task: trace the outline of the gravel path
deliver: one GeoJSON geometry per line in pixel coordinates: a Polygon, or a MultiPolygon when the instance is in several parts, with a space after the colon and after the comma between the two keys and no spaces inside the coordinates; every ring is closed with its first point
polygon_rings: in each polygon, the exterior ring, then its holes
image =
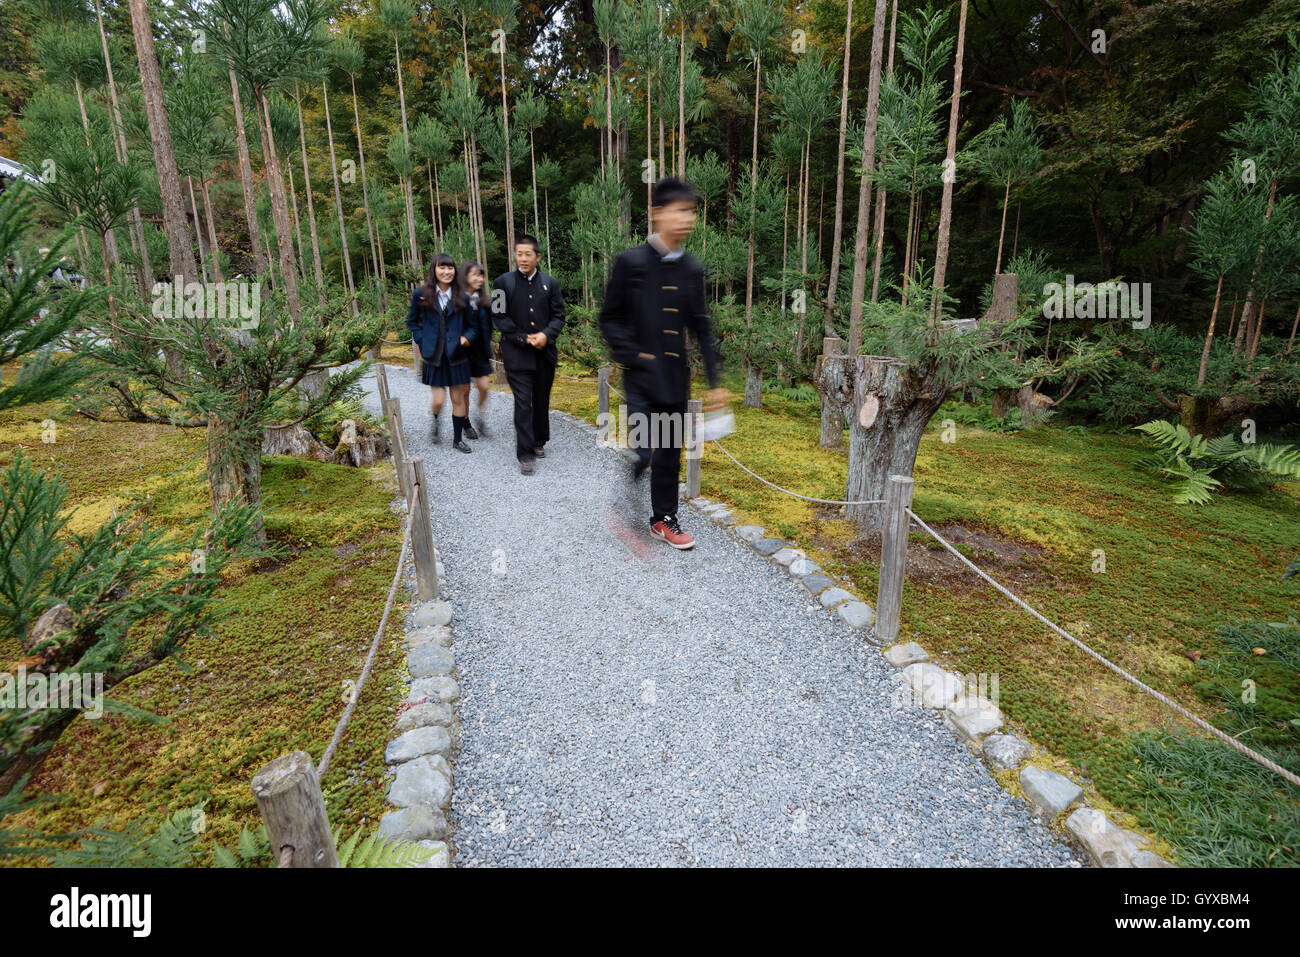
{"type": "MultiPolygon", "coordinates": [[[[443,444],[429,444],[429,391],[408,368],[388,367],[390,392],[401,399],[409,454],[423,456],[431,490],[433,531],[448,575],[461,699],[451,824],[458,865],[659,865],[1078,866],[1075,854],[999,785],[934,712],[889,707],[896,672],[876,651],[819,605],[783,571],[683,505],[679,517],[698,545],[680,553],[642,532],[649,489],[633,510],[624,495],[625,461],[553,413],[551,441],[533,476],[520,475],[515,461],[510,396],[494,392],[489,412],[490,434],[465,455],[450,448],[450,407],[443,408],[443,444]]],[[[373,375],[366,404],[378,412],[373,375]]]]}

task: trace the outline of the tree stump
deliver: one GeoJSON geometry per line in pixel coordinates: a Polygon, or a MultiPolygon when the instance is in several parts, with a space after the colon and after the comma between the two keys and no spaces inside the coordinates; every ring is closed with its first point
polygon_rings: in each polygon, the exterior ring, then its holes
{"type": "Polygon", "coordinates": [[[319,441],[300,423],[285,427],[269,426],[264,431],[262,455],[289,455],[310,459],[315,461],[332,463],[336,461],[334,452],[319,441]]]}
{"type": "Polygon", "coordinates": [[[821,417],[820,444],[822,448],[835,449],[842,446],[846,412],[852,401],[852,383],[849,377],[849,358],[844,353],[844,341],[838,338],[826,336],[822,355],[818,358],[816,378],[817,389],[821,397],[821,417]]]}
{"type": "Polygon", "coordinates": [[[388,440],[383,433],[364,420],[349,419],[339,421],[335,429],[335,461],[339,464],[357,467],[368,467],[391,455],[391,448],[388,440]]]}
{"type": "MultiPolygon", "coordinates": [[[[952,389],[933,369],[915,369],[902,359],[882,356],[853,356],[853,404],[850,419],[850,446],[846,501],[883,500],[889,475],[910,476],[924,428],[952,389]]],[[[883,512],[881,504],[848,506],[848,514],[865,534],[879,529],[883,512]]]]}

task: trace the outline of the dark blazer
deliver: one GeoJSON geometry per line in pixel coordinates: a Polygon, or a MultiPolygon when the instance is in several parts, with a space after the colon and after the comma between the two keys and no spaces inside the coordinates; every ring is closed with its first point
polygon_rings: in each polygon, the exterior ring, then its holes
{"type": "Polygon", "coordinates": [[[497,277],[492,286],[505,292],[505,308],[499,312],[493,304],[492,320],[501,334],[501,358],[507,369],[529,370],[537,368],[539,351],[526,343],[526,336],[534,332],[545,332],[548,342],[540,353],[551,366],[558,364],[557,339],[565,326],[565,309],[559,283],[551,276],[537,269],[531,282],[516,269],[497,277]]]}
{"type": "Polygon", "coordinates": [[[490,290],[485,288],[481,290],[479,302],[476,307],[476,317],[475,321],[478,334],[472,341],[473,347],[470,354],[486,364],[491,357],[491,345],[494,329],[491,316],[490,305],[490,290]]]}
{"type": "Polygon", "coordinates": [[[684,331],[688,329],[700,348],[710,388],[718,386],[720,363],[715,347],[706,302],[704,266],[687,252],[676,262],[663,261],[654,246],[647,242],[619,253],[614,260],[602,303],[598,323],[614,360],[624,367],[626,385],[652,402],[668,405],[684,404],[689,396],[690,379],[684,331]],[[639,357],[644,352],[650,359],[639,357]]]}
{"type": "Polygon", "coordinates": [[[420,287],[416,287],[413,293],[406,323],[420,349],[421,356],[426,363],[435,365],[441,362],[444,355],[453,362],[468,358],[469,353],[480,336],[481,317],[477,308],[455,310],[449,301],[446,311],[438,309],[436,291],[433,306],[422,304],[420,287]],[[461,346],[459,339],[463,336],[471,343],[470,347],[461,346]]]}

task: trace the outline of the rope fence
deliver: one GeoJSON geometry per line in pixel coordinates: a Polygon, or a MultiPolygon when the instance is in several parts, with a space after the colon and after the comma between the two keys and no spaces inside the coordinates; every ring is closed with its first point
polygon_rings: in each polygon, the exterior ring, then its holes
{"type": "Polygon", "coordinates": [[[349,694],[349,700],[330,741],[316,769],[317,777],[323,779],[357,704],[362,690],[371,671],[393,604],[398,585],[401,578],[410,544],[414,518],[417,512],[414,501],[408,501],[408,514],[399,557],[382,616],[361,671],[349,694]]]}
{"type": "Polygon", "coordinates": [[[397,565],[380,620],[359,675],[348,694],[346,706],[317,765],[303,749],[281,755],[264,766],[252,779],[251,786],[278,867],[304,868],[337,867],[339,862],[320,784],[336,754],[372,670],[394,603],[409,551],[414,557],[417,599],[423,602],[439,597],[436,553],[430,521],[430,505],[422,458],[407,458],[399,400],[389,394],[386,366],[376,366],[378,394],[390,432],[394,466],[407,513],[397,565]]]}
{"type": "MultiPolygon", "coordinates": [[[[1143,682],[1060,627],[990,576],[957,550],[953,545],[921,519],[910,507],[904,506],[902,511],[924,531],[936,540],[962,564],[1054,632],[1122,678],[1219,740],[1295,785],[1300,787],[1300,777],[1250,748],[1143,682]]],[[[901,590],[901,578],[898,583],[901,590]]]]}

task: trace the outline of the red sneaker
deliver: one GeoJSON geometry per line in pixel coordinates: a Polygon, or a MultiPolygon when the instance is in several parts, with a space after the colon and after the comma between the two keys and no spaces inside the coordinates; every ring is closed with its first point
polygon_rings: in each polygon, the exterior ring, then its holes
{"type": "Polygon", "coordinates": [[[682,531],[675,516],[667,516],[664,518],[651,524],[651,532],[654,536],[664,540],[673,547],[680,550],[687,550],[693,548],[695,542],[692,536],[682,531]]]}

